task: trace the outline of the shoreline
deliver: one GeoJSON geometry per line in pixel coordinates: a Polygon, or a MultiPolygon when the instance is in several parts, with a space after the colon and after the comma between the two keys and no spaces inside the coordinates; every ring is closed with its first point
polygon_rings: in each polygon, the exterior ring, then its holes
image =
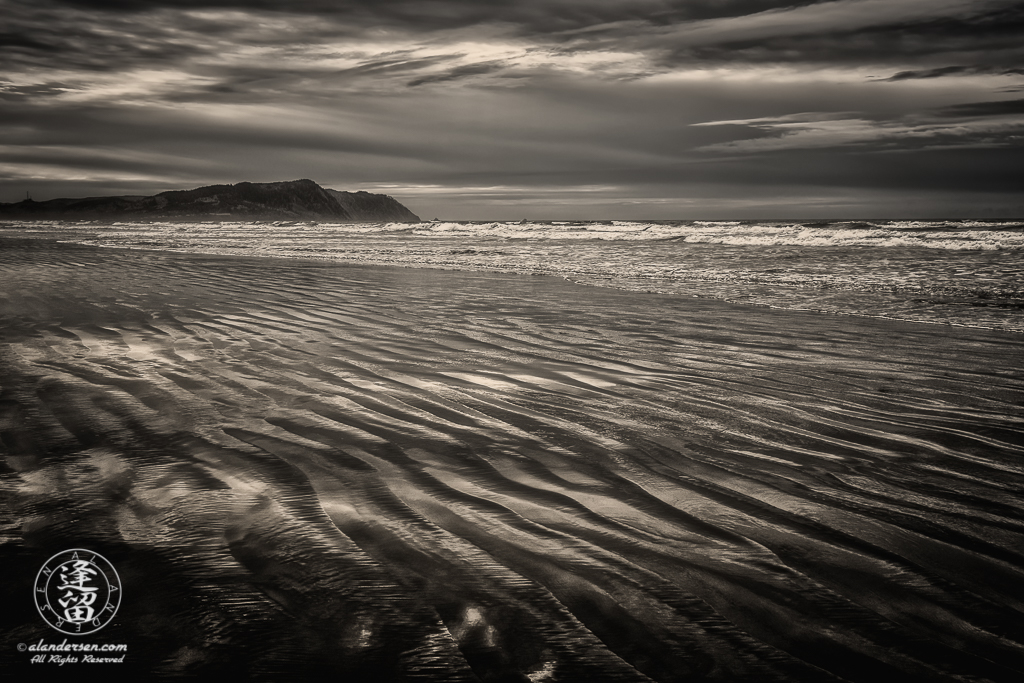
{"type": "MultiPolygon", "coordinates": [[[[532,277],[549,277],[562,280],[579,286],[649,295],[674,296],[721,302],[776,311],[804,312],[822,315],[931,325],[949,328],[958,328],[1024,335],[1024,321],[1019,328],[986,326],[982,324],[928,319],[822,308],[803,308],[696,293],[643,287],[644,283],[657,280],[658,276],[625,276],[616,278],[607,274],[557,270],[528,272],[511,268],[502,268],[487,264],[468,264],[455,261],[416,261],[406,262],[381,259],[351,258],[311,255],[249,254],[230,251],[194,250],[166,247],[100,244],[75,240],[63,240],[53,237],[10,237],[0,234],[0,242],[23,240],[49,242],[104,249],[232,258],[276,259],[301,262],[346,264],[356,266],[432,270],[452,272],[473,272],[532,277]],[[626,281],[639,282],[635,287],[626,286],[626,281]],[[595,281],[589,277],[607,281],[595,281]]],[[[788,285],[775,283],[773,287],[798,291],[808,289],[797,285],[788,285]]],[[[701,280],[683,281],[681,285],[682,289],[701,285],[701,280]]],[[[862,290],[870,293],[876,290],[862,290]]]]}

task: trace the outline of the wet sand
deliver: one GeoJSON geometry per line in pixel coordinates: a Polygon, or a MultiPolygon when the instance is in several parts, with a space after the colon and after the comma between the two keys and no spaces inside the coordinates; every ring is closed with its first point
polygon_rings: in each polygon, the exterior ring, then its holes
{"type": "Polygon", "coordinates": [[[41,619],[30,598],[36,572],[47,558],[69,547],[92,548],[114,563],[125,585],[120,612],[91,642],[128,643],[129,653],[117,674],[218,675],[263,679],[486,681],[1019,681],[1024,671],[1024,337],[1017,334],[775,310],[715,301],[590,288],[547,277],[359,266],[311,261],[111,250],[31,239],[0,242],[0,520],[3,597],[0,666],[35,671],[15,644],[62,640],[41,619]]]}

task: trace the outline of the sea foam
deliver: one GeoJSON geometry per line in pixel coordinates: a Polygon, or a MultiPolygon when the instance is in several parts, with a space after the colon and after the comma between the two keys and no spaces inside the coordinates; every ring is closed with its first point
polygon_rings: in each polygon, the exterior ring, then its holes
{"type": "Polygon", "coordinates": [[[1024,331],[1024,294],[1019,275],[1024,269],[1024,223],[1011,221],[955,220],[931,221],[523,221],[387,223],[262,222],[229,221],[125,223],[36,221],[6,224],[5,234],[43,237],[98,246],[214,254],[310,258],[357,263],[560,276],[578,283],[624,289],[715,298],[769,306],[1024,331]]]}

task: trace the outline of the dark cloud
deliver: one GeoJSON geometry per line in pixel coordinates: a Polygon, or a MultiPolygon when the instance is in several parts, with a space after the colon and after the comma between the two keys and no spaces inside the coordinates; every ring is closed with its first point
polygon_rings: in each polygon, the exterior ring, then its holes
{"type": "Polygon", "coordinates": [[[366,61],[355,67],[335,71],[334,76],[384,75],[397,73],[402,74],[420,70],[424,68],[438,66],[463,56],[459,54],[449,54],[418,58],[408,57],[401,58],[371,59],[366,61]]]}
{"type": "Polygon", "coordinates": [[[373,18],[381,25],[403,25],[419,29],[459,28],[484,23],[504,23],[527,27],[533,32],[546,33],[632,20],[647,21],[657,25],[666,25],[683,21],[742,16],[771,10],[812,5],[826,0],[637,0],[626,2],[615,0],[54,0],[42,3],[32,0],[16,0],[13,4],[74,8],[107,12],[148,12],[157,10],[234,10],[245,12],[269,12],[353,18],[373,18]]]}
{"type": "Polygon", "coordinates": [[[986,117],[1016,115],[1024,115],[1024,98],[1015,100],[1008,100],[966,103],[947,107],[938,111],[938,115],[948,117],[986,117]]]}
{"type": "Polygon", "coordinates": [[[11,100],[15,101],[60,95],[66,93],[71,87],[64,83],[57,81],[38,83],[26,85],[14,85],[0,81],[0,99],[11,100]]]}
{"type": "Polygon", "coordinates": [[[266,155],[272,150],[310,150],[332,154],[345,153],[404,158],[434,158],[437,151],[428,141],[417,141],[413,135],[403,139],[366,135],[361,131],[330,126],[330,120],[319,121],[317,125],[294,120],[290,125],[281,125],[269,114],[254,120],[205,116],[157,108],[69,107],[22,107],[7,107],[0,115],[0,133],[17,130],[19,135],[1,135],[16,144],[10,144],[5,159],[16,153],[23,162],[34,148],[41,157],[50,157],[57,149],[76,150],[73,155],[87,158],[89,149],[96,149],[98,158],[105,154],[121,154],[128,166],[147,152],[171,153],[190,147],[199,155],[203,149],[250,147],[266,155]]]}
{"type": "Polygon", "coordinates": [[[506,67],[507,63],[503,61],[491,61],[466,65],[453,68],[443,73],[423,77],[412,80],[408,82],[409,87],[413,87],[429,83],[438,83],[458,80],[477,75],[489,74],[500,71],[506,67]]]}
{"type": "Polygon", "coordinates": [[[59,52],[60,46],[51,42],[47,42],[19,32],[8,31],[0,33],[0,48],[9,49],[13,49],[22,48],[47,52],[59,52]]]}
{"type": "MultiPolygon", "coordinates": [[[[877,16],[870,1],[842,0],[827,2],[783,2],[760,0],[704,1],[638,0],[634,2],[579,0],[392,0],[331,2],[327,0],[69,0],[42,2],[9,1],[6,56],[0,54],[0,65],[25,64],[114,71],[131,65],[166,64],[216,52],[231,44],[293,46],[296,53],[310,46],[345,39],[361,39],[375,31],[397,30],[410,39],[430,40],[433,33],[483,26],[511,37],[534,39],[547,48],[565,54],[626,48],[649,57],[651,68],[637,73],[637,77],[679,67],[721,64],[870,64],[907,66],[891,77],[895,81],[957,73],[954,67],[932,64],[945,53],[970,58],[972,73],[1017,73],[1024,65],[1024,6],[965,2],[961,8],[934,15],[924,11],[877,16]],[[270,17],[294,18],[295,25],[258,29],[270,17]],[[692,26],[702,34],[696,42],[687,30],[692,26]],[[753,29],[760,22],[769,30],[753,29]]],[[[449,79],[435,73],[407,80],[417,84],[442,83],[460,78],[449,79]]]]}
{"type": "Polygon", "coordinates": [[[908,59],[911,63],[935,60],[945,54],[970,55],[977,64],[971,67],[982,72],[1016,72],[1017,67],[1024,67],[1024,8],[1013,7],[984,12],[980,6],[977,12],[955,17],[932,17],[925,15],[913,20],[897,18],[887,21],[883,16],[865,26],[823,22],[818,30],[799,30],[781,31],[776,35],[736,36],[724,27],[717,39],[691,46],[684,41],[662,57],[665,63],[676,65],[689,63],[892,64],[908,59]]]}
{"type": "MultiPolygon", "coordinates": [[[[318,29],[322,35],[354,35],[367,30],[395,29],[417,35],[484,25],[503,27],[510,35],[537,38],[553,44],[571,44],[581,49],[602,47],[609,41],[628,41],[632,47],[643,50],[647,40],[658,35],[658,30],[694,22],[725,21],[756,16],[771,20],[791,14],[799,17],[800,9],[856,4],[848,0],[787,2],[768,0],[697,1],[637,0],[632,2],[581,0],[353,0],[338,2],[323,0],[67,0],[44,3],[17,1],[10,4],[37,17],[36,27],[45,33],[45,23],[56,25],[61,33],[74,29],[60,24],[62,7],[122,25],[121,35],[145,34],[144,25],[132,15],[162,14],[158,25],[174,24],[174,28],[202,35],[240,31],[247,15],[256,23],[262,15],[304,15],[323,19],[318,29]],[[210,16],[197,18],[193,12],[228,11],[237,13],[221,22],[210,16]]],[[[805,32],[743,39],[724,32],[721,39],[697,46],[656,44],[645,46],[673,64],[683,61],[829,61],[833,59],[859,60],[980,48],[986,50],[1019,48],[1024,26],[1024,10],[1012,6],[986,11],[983,6],[956,16],[921,16],[915,20],[872,21],[870,26],[844,27],[842,20],[805,32]]],[[[81,34],[78,42],[92,43],[90,36],[81,34]]],[[[272,32],[258,40],[274,40],[272,32]]],[[[62,40],[64,50],[74,45],[62,40]]],[[[45,45],[47,40],[27,39],[45,45]]],[[[281,40],[293,39],[285,32],[281,40]]]]}
{"type": "Polygon", "coordinates": [[[2,0],[5,19],[0,52],[0,184],[18,197],[30,189],[78,187],[99,193],[148,192],[222,182],[307,177],[345,189],[378,183],[428,188],[459,201],[520,206],[533,195],[584,203],[599,190],[627,199],[713,191],[720,198],[779,192],[877,195],[896,192],[1011,193],[1020,174],[1021,100],[998,99],[1024,71],[1024,9],[1007,1],[848,0],[785,2],[766,0],[292,0],[2,0]]]}
{"type": "Polygon", "coordinates": [[[1008,68],[997,66],[948,66],[929,69],[904,71],[899,72],[890,77],[881,80],[889,82],[894,82],[908,80],[917,80],[937,78],[948,76],[987,74],[1012,75],[1024,75],[1024,68],[1008,68]]]}
{"type": "Polygon", "coordinates": [[[53,8],[33,8],[8,12],[5,17],[10,32],[0,35],[0,65],[9,70],[15,68],[52,68],[103,71],[117,71],[133,66],[149,64],[174,64],[187,57],[210,53],[211,49],[205,40],[182,40],[179,26],[153,22],[141,22],[133,18],[69,15],[53,8]]]}

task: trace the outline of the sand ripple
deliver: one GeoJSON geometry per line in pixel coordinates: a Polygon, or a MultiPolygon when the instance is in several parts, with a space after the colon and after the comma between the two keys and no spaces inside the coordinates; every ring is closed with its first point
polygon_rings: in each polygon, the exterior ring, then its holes
{"type": "MultiPolygon", "coordinates": [[[[114,562],[125,581],[124,606],[104,638],[130,644],[130,665],[148,673],[199,673],[294,679],[347,675],[347,680],[656,681],[707,680],[1020,680],[1024,672],[1024,356],[1018,335],[750,308],[718,302],[578,287],[551,278],[347,266],[330,263],[115,251],[35,242],[8,242],[0,252],[0,434],[7,467],[1,472],[6,604],[20,606],[41,561],[65,547],[94,547],[114,562]]],[[[28,604],[5,615],[6,643],[53,638],[28,604]]]]}

